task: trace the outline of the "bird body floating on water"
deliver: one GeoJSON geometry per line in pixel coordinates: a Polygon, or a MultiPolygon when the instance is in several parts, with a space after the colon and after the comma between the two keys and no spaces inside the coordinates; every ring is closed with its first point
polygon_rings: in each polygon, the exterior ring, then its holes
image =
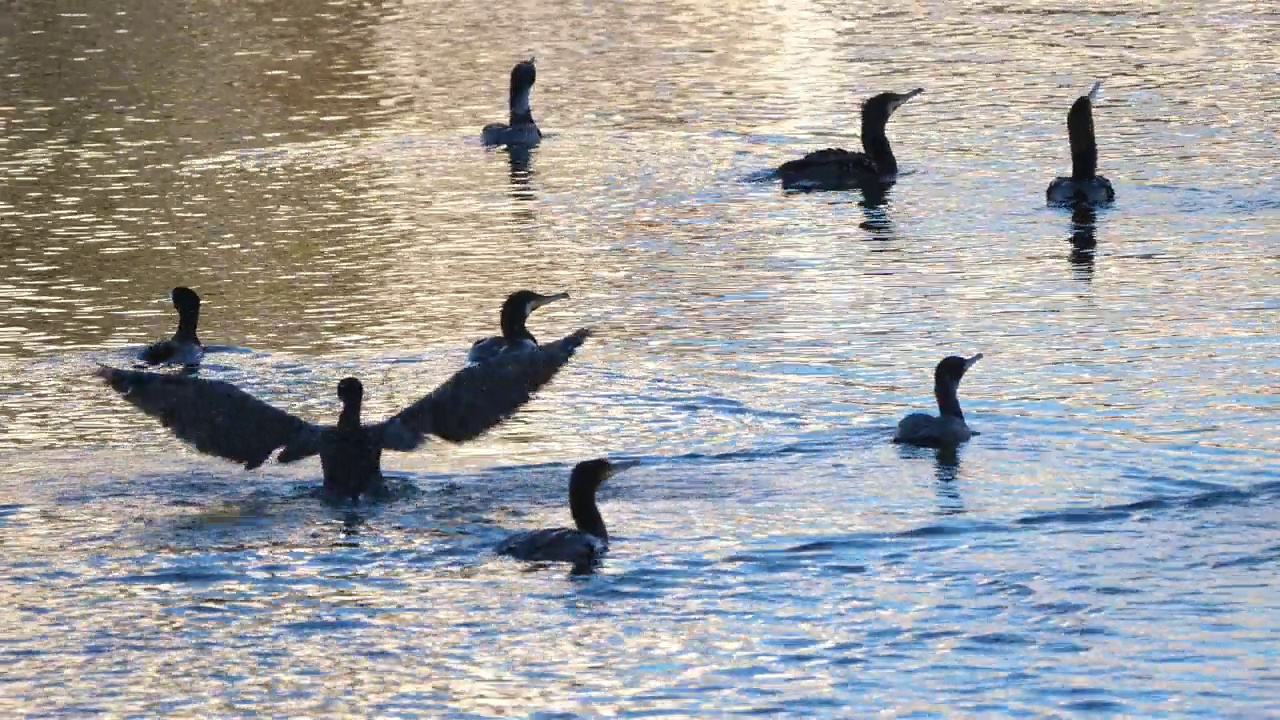
{"type": "Polygon", "coordinates": [[[536,71],[534,57],[515,65],[511,72],[509,95],[509,123],[492,123],[482,128],[482,143],[491,146],[532,146],[539,143],[542,135],[533,118],[530,106],[531,91],[536,81],[536,71]]]}
{"type": "Polygon", "coordinates": [[[1108,204],[1114,201],[1115,193],[1110,181],[1097,173],[1098,154],[1092,114],[1092,104],[1099,94],[1102,81],[1096,81],[1087,94],[1080,96],[1073,104],[1068,114],[1067,120],[1072,163],[1072,174],[1068,177],[1056,177],[1046,189],[1047,203],[1058,205],[1087,204],[1094,205],[1108,204]]]}
{"type": "Polygon", "coordinates": [[[602,458],[579,463],[572,471],[569,486],[569,504],[576,528],[550,528],[519,533],[508,538],[497,546],[496,553],[527,561],[571,562],[577,565],[588,564],[599,558],[608,548],[608,533],[596,502],[597,489],[608,478],[640,463],[636,461],[622,461],[614,462],[602,458]]]}
{"type": "Polygon", "coordinates": [[[500,324],[502,335],[475,341],[468,353],[468,361],[473,362],[484,362],[506,353],[526,351],[538,347],[536,339],[527,328],[527,319],[537,309],[552,302],[569,298],[569,293],[559,293],[552,295],[543,295],[527,290],[522,290],[511,294],[503,303],[500,315],[500,324]]]}
{"type": "Polygon", "coordinates": [[[167,364],[197,365],[203,357],[204,348],[197,335],[197,329],[201,300],[196,292],[187,287],[179,286],[171,291],[172,302],[179,315],[178,328],[171,338],[151,344],[139,353],[138,360],[150,365],[167,364]]]}
{"type": "Polygon", "coordinates": [[[509,355],[481,365],[467,365],[425,397],[383,422],[367,425],[361,423],[362,384],[355,378],[342,379],[337,388],[343,406],[336,426],[316,425],[272,406],[226,382],[193,377],[100,367],[96,374],[143,412],[157,418],[177,437],[193,445],[198,451],[241,463],[248,469],[258,468],[280,447],[277,462],[288,463],[318,454],[321,460],[326,495],[358,501],[360,495],[381,484],[380,453],[384,450],[409,451],[418,448],[429,434],[456,443],[472,440],[509,417],[557,374],[591,332],[583,330],[525,353],[509,355]]]}
{"type": "Polygon", "coordinates": [[[912,413],[900,421],[893,442],[930,447],[940,447],[953,446],[966,441],[975,433],[966,424],[958,399],[958,387],[963,376],[983,355],[979,353],[969,358],[950,356],[939,362],[934,373],[934,391],[940,413],[938,417],[922,413],[912,413]]]}
{"type": "Polygon", "coordinates": [[[783,189],[818,190],[875,189],[894,183],[897,176],[898,166],[885,130],[887,123],[894,112],[903,104],[924,91],[921,87],[902,94],[888,92],[877,95],[864,102],[861,111],[861,140],[864,151],[858,152],[835,148],[829,148],[812,152],[802,158],[782,164],[777,170],[783,189]]]}

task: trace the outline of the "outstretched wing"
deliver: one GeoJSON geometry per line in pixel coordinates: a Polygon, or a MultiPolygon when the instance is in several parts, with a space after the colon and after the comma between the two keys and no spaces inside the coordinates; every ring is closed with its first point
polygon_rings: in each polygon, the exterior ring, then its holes
{"type": "Polygon", "coordinates": [[[257,399],[227,382],[202,379],[185,375],[165,374],[119,369],[101,366],[96,373],[128,401],[148,415],[155,417],[177,437],[191,444],[199,451],[241,463],[248,469],[256,468],[268,459],[275,449],[284,446],[292,461],[314,454],[319,450],[320,428],[257,399]]]}
{"type": "Polygon", "coordinates": [[[483,363],[466,366],[425,397],[377,427],[382,433],[382,446],[394,450],[412,450],[429,434],[457,443],[473,439],[506,419],[532,398],[533,393],[549,382],[570,359],[590,334],[590,330],[582,329],[560,340],[519,353],[505,353],[483,363]]]}

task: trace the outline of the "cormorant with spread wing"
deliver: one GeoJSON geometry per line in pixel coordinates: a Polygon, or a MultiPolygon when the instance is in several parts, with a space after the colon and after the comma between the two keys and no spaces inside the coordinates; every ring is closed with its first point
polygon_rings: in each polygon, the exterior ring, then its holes
{"type": "Polygon", "coordinates": [[[344,378],[336,387],[343,406],[336,427],[310,423],[254,397],[227,382],[193,377],[100,367],[96,374],[143,412],[159,419],[175,435],[200,451],[240,463],[250,470],[259,467],[280,447],[277,462],[288,463],[318,454],[321,460],[326,494],[358,501],[360,495],[381,483],[380,459],[383,450],[409,451],[418,448],[429,434],[456,443],[472,440],[509,417],[557,374],[591,332],[584,329],[557,341],[517,354],[503,355],[488,362],[466,366],[426,396],[386,421],[362,426],[360,414],[364,388],[356,378],[344,378]]]}

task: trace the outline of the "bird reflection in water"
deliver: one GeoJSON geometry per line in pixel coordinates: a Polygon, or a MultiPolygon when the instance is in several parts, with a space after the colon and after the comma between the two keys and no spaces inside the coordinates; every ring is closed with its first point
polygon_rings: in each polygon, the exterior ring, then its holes
{"type": "Polygon", "coordinates": [[[899,457],[906,460],[921,459],[931,454],[935,462],[935,492],[938,504],[934,514],[941,516],[959,515],[966,512],[959,486],[960,459],[957,445],[946,445],[935,448],[925,448],[898,444],[899,457]]]}
{"type": "Polygon", "coordinates": [[[881,240],[892,240],[894,235],[892,222],[888,212],[888,194],[892,186],[876,186],[862,189],[863,197],[859,204],[866,219],[858,226],[863,230],[873,235],[874,239],[881,240]]]}
{"type": "Polygon", "coordinates": [[[935,450],[935,470],[936,492],[938,499],[938,507],[937,514],[946,516],[961,514],[965,512],[964,506],[957,482],[960,466],[958,451],[957,447],[940,447],[935,450]]]}
{"type": "Polygon", "coordinates": [[[1094,267],[1095,253],[1097,243],[1095,235],[1097,216],[1096,210],[1088,203],[1081,202],[1074,205],[1072,209],[1071,229],[1072,233],[1069,239],[1072,248],[1069,259],[1078,274],[1087,280],[1091,279],[1094,267]]]}
{"type": "Polygon", "coordinates": [[[537,198],[530,184],[532,176],[531,163],[533,148],[517,145],[504,148],[508,156],[510,195],[518,204],[513,207],[517,220],[531,222],[535,220],[534,207],[533,203],[537,198]]]}

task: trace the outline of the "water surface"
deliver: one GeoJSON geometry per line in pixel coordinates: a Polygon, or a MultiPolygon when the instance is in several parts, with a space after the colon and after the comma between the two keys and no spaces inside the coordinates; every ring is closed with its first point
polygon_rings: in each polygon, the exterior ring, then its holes
{"type": "Polygon", "coordinates": [[[66,3],[15,3],[0,9],[0,457],[0,574],[5,586],[0,709],[9,715],[721,716],[1262,716],[1276,713],[1280,474],[1275,453],[1280,206],[1276,196],[1279,33],[1271,6],[1256,2],[887,4],[642,2],[492,3],[111,0],[68,13],[66,3]],[[204,296],[201,338],[234,350],[210,355],[203,370],[313,421],[333,419],[337,378],[360,375],[375,418],[410,403],[461,366],[470,341],[495,329],[499,301],[514,288],[570,292],[574,299],[539,310],[531,329],[544,340],[589,325],[599,334],[524,413],[478,442],[385,457],[398,499],[350,511],[317,502],[318,463],[249,471],[191,452],[88,377],[96,362],[127,363],[131,349],[173,330],[168,288],[189,284],[204,296]],[[856,145],[857,103],[874,92],[926,88],[889,126],[904,175],[882,206],[853,193],[785,195],[761,173],[818,146],[856,145]],[[487,552],[508,531],[569,521],[563,493],[571,464],[603,453],[645,460],[602,491],[615,547],[594,576],[522,567],[487,552]],[[1117,205],[1088,219],[1042,205],[1045,184],[1069,167],[1064,122],[1069,103],[1098,79],[1101,168],[1117,187],[1117,205]],[[930,370],[944,354],[984,352],[961,395],[977,437],[953,456],[888,443],[900,416],[930,406],[930,370]],[[509,66],[534,53],[540,70],[532,105],[547,138],[526,165],[478,145],[479,126],[503,118],[509,66]]]}

